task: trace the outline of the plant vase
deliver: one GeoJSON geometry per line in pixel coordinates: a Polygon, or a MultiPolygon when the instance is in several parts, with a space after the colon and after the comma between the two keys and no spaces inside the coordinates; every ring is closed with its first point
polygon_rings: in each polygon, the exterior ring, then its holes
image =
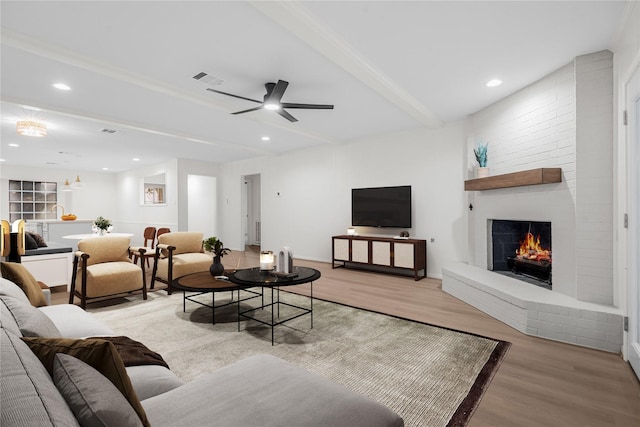
{"type": "Polygon", "coordinates": [[[211,265],[209,269],[211,275],[214,276],[219,276],[223,274],[224,272],[224,267],[221,262],[221,257],[216,255],[213,259],[213,263],[211,265]]]}
{"type": "Polygon", "coordinates": [[[490,171],[488,167],[477,167],[475,170],[475,178],[484,178],[489,176],[489,173],[490,171]]]}

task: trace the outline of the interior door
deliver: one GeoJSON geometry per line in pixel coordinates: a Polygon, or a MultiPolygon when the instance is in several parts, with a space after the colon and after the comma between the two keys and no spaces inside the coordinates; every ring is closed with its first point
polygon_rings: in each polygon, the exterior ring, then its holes
{"type": "Polygon", "coordinates": [[[629,245],[627,265],[628,269],[629,332],[628,337],[628,347],[627,352],[630,363],[639,379],[640,377],[640,269],[639,265],[640,255],[640,175],[638,170],[640,163],[640,68],[638,68],[627,86],[627,128],[628,163],[627,167],[628,175],[628,218],[629,230],[628,241],[629,245]]]}

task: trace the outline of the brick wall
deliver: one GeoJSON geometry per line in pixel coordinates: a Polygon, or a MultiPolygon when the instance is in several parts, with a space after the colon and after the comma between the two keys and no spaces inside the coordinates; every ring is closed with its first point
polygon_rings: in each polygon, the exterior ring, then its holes
{"type": "Polygon", "coordinates": [[[612,105],[613,93],[611,52],[605,51],[579,57],[572,62],[531,85],[469,117],[468,123],[467,158],[469,178],[476,163],[473,153],[476,141],[489,142],[489,166],[493,175],[544,167],[562,167],[563,183],[466,193],[474,209],[468,212],[470,264],[487,268],[487,219],[501,219],[552,222],[553,255],[553,290],[584,301],[614,305],[614,293],[612,277],[612,105]]]}
{"type": "Polygon", "coordinates": [[[579,184],[577,188],[576,207],[577,218],[576,235],[577,299],[582,300],[612,305],[614,301],[613,288],[613,94],[613,55],[609,50],[576,58],[576,156],[576,179],[579,184]]]}

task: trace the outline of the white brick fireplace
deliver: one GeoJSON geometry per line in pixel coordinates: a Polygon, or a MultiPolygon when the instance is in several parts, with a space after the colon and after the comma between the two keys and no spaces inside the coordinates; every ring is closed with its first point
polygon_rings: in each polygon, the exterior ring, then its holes
{"type": "Polygon", "coordinates": [[[524,333],[614,352],[620,351],[622,343],[622,315],[616,304],[617,297],[613,282],[613,129],[613,69],[611,52],[605,51],[577,57],[574,61],[535,83],[469,117],[468,124],[467,164],[474,165],[473,148],[478,141],[488,142],[491,176],[543,167],[562,167],[562,183],[468,192],[468,221],[469,263],[449,265],[443,269],[443,289],[524,333]],[[553,245],[553,289],[549,290],[489,271],[488,240],[491,236],[489,219],[551,222],[553,245]]]}

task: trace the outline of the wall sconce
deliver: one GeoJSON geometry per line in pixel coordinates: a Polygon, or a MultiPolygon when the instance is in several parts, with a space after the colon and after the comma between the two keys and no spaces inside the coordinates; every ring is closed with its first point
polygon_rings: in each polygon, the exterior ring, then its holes
{"type": "Polygon", "coordinates": [[[262,251],[260,254],[260,270],[267,271],[273,270],[274,264],[274,255],[272,251],[262,251]]]}

